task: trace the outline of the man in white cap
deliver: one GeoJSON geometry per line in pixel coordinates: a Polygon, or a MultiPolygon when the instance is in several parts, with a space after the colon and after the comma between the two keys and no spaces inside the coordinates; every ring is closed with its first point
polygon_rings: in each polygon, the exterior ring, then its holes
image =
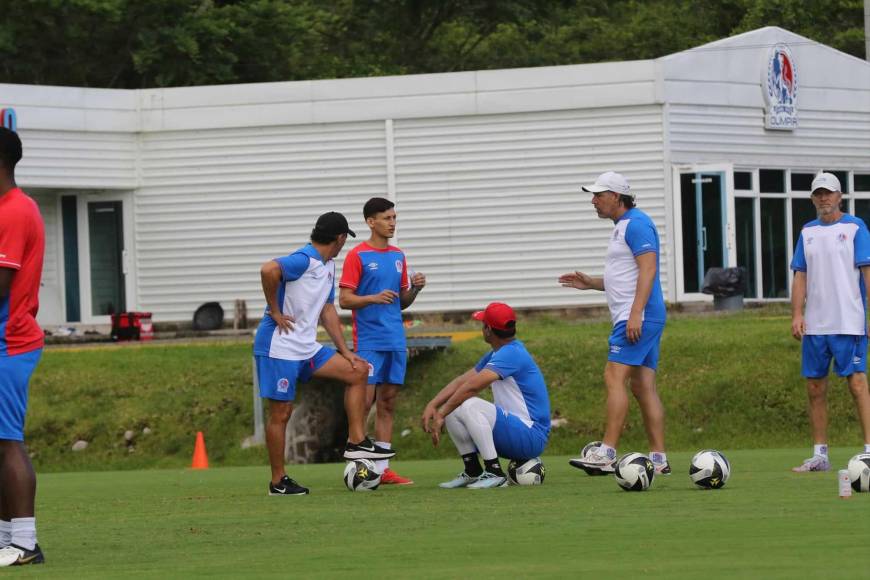
{"type": "Polygon", "coordinates": [[[797,472],[826,471],[830,469],[827,441],[827,408],[826,403],[827,377],[833,358],[835,374],[846,378],[856,406],[864,437],[864,453],[870,453],[870,396],[867,379],[867,332],[866,290],[870,281],[870,233],[862,219],[841,212],[841,186],[837,176],[821,172],[813,181],[811,199],[819,217],[803,226],[790,267],[795,271],[792,292],[792,334],[802,345],[802,374],[807,380],[809,415],[814,443],[812,456],[793,470],[797,472]]]}
{"type": "Polygon", "coordinates": [[[604,375],[607,392],[607,418],[603,440],[588,451],[585,456],[570,460],[570,464],[594,476],[614,472],[619,439],[628,413],[629,401],[626,389],[627,383],[640,406],[650,447],[650,456],[658,473],[669,474],[671,470],[665,453],[664,434],[664,409],[656,389],[656,374],[661,336],[665,327],[666,313],[659,275],[659,236],[655,225],[649,216],[635,207],[635,198],[625,177],[611,170],[600,175],[593,185],[581,187],[583,191],[594,194],[591,201],[599,218],[612,220],[615,224],[605,260],[604,277],[598,278],[578,271],[562,275],[558,281],[567,288],[604,290],[614,326],[609,339],[609,353],[604,375]]]}

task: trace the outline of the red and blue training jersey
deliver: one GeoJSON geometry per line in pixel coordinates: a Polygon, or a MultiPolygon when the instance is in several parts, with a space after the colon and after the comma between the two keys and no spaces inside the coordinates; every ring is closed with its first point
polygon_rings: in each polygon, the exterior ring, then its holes
{"type": "Polygon", "coordinates": [[[41,348],[44,344],[44,333],[36,321],[39,291],[43,264],[45,242],[44,225],[37,204],[18,187],[0,196],[0,267],[15,270],[8,296],[0,298],[0,356],[13,356],[41,348]]]}
{"type": "MultiPolygon", "coordinates": [[[[410,288],[410,283],[405,256],[399,248],[392,246],[382,249],[372,247],[366,241],[351,249],[345,260],[339,287],[353,289],[358,296],[374,295],[388,289],[399,293],[410,288]]],[[[355,350],[360,351],[370,350],[381,351],[402,351],[406,349],[406,341],[402,318],[400,299],[398,298],[389,304],[372,304],[353,311],[353,331],[355,350]]]]}

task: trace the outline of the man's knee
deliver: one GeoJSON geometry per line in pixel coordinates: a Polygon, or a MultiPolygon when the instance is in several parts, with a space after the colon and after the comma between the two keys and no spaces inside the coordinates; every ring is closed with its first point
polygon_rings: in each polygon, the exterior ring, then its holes
{"type": "Polygon", "coordinates": [[[396,399],[397,393],[395,389],[386,387],[382,387],[377,394],[377,410],[379,414],[392,414],[395,409],[396,399]]]}
{"type": "Polygon", "coordinates": [[[848,383],[851,394],[856,399],[863,397],[868,393],[868,385],[866,375],[865,373],[855,373],[848,378],[848,383]]]}
{"type": "Polygon", "coordinates": [[[293,402],[287,402],[271,400],[270,402],[269,415],[269,421],[273,423],[287,423],[292,415],[293,407],[293,402]]]}
{"type": "Polygon", "coordinates": [[[827,385],[827,381],[824,379],[807,379],[807,394],[811,400],[824,399],[826,395],[827,385]]]}

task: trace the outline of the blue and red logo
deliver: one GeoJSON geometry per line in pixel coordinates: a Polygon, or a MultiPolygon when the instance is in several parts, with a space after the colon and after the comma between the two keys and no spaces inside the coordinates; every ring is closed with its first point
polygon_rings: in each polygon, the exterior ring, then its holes
{"type": "Polygon", "coordinates": [[[770,51],[767,63],[765,94],[765,99],[767,106],[765,117],[765,127],[769,129],[792,130],[797,126],[797,110],[796,106],[798,85],[796,64],[789,48],[785,45],[775,45],[770,51]]]}
{"type": "Polygon", "coordinates": [[[0,110],[0,125],[13,131],[17,131],[17,116],[14,109],[10,108],[4,108],[0,110]]]}

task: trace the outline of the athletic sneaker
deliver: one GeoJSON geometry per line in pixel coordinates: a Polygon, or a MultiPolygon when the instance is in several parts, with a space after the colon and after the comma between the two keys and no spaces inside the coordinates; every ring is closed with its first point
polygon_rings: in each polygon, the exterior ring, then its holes
{"type": "Polygon", "coordinates": [[[413,481],[398,474],[394,471],[387,467],[381,475],[381,484],[405,485],[409,485],[414,483],[413,481]]]}
{"type": "Polygon", "coordinates": [[[671,475],[672,472],[670,464],[667,461],[663,463],[654,463],[655,471],[657,475],[671,475]]]}
{"type": "Polygon", "coordinates": [[[302,486],[286,475],[284,475],[277,485],[270,482],[268,495],[272,496],[293,495],[305,495],[309,494],[309,489],[302,486]]]}
{"type": "Polygon", "coordinates": [[[464,472],[461,472],[457,477],[452,480],[438,484],[440,488],[451,489],[466,487],[470,484],[476,482],[478,479],[478,477],[473,477],[468,475],[464,472]]]}
{"type": "Polygon", "coordinates": [[[501,487],[508,487],[508,482],[506,477],[502,475],[498,475],[485,471],[478,477],[476,481],[467,485],[468,489],[485,489],[501,487]]]}
{"type": "Polygon", "coordinates": [[[381,447],[375,444],[370,438],[367,437],[358,444],[347,443],[343,454],[343,458],[348,460],[361,459],[367,459],[376,460],[389,459],[397,455],[394,450],[381,447]]]}
{"type": "Polygon", "coordinates": [[[13,566],[17,566],[33,564],[41,564],[45,561],[44,556],[38,543],[32,551],[14,544],[11,544],[0,549],[0,567],[13,566]]]}
{"type": "Polygon", "coordinates": [[[814,455],[814,456],[806,460],[799,466],[792,469],[793,472],[812,472],[817,471],[824,472],[830,470],[830,462],[826,456],[814,455]]]}
{"type": "Polygon", "coordinates": [[[599,454],[597,450],[593,450],[584,457],[569,460],[569,464],[575,467],[583,470],[589,475],[606,475],[614,472],[616,460],[604,455],[599,454]]]}

